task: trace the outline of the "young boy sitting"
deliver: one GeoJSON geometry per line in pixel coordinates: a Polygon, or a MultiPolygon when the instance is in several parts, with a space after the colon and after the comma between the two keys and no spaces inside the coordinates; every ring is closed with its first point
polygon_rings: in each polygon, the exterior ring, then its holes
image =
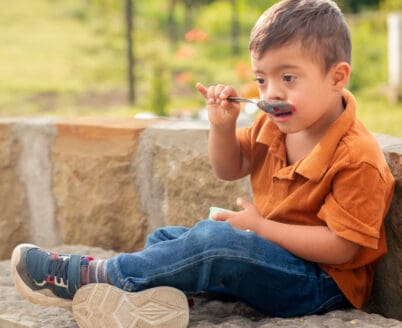
{"type": "Polygon", "coordinates": [[[346,89],[350,73],[351,42],[348,27],[336,3],[328,0],[283,0],[270,8],[258,19],[251,33],[250,50],[252,67],[262,101],[285,101],[289,105],[285,111],[274,109],[273,113],[260,112],[252,127],[236,131],[236,122],[240,109],[240,105],[227,99],[238,94],[231,86],[220,84],[206,87],[199,83],[196,87],[206,100],[210,120],[209,155],[215,175],[226,180],[234,180],[250,175],[253,192],[253,202],[238,198],[239,212],[217,212],[211,220],[204,220],[191,227],[166,227],[158,229],[149,235],[143,251],[118,255],[106,260],[95,260],[88,256],[53,253],[32,245],[19,245],[12,254],[12,272],[15,284],[20,293],[35,303],[68,307],[72,304],[75,317],[81,327],[99,326],[101,322],[139,325],[175,327],[188,325],[189,315],[185,292],[211,291],[234,296],[268,315],[287,317],[321,313],[351,305],[360,309],[370,295],[376,263],[387,252],[383,221],[391,201],[393,189],[393,179],[375,139],[356,117],[356,100],[346,89]]]}

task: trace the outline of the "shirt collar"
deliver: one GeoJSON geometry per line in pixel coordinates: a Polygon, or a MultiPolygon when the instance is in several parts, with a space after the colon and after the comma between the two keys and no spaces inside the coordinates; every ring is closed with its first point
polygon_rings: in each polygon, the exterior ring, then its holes
{"type": "Polygon", "coordinates": [[[305,159],[301,161],[296,169],[296,172],[314,181],[319,181],[328,169],[332,161],[332,159],[340,141],[351,127],[356,117],[356,101],[353,95],[345,89],[342,94],[344,100],[346,104],[346,108],[336,121],[331,125],[324,136],[305,159]]]}
{"type": "MultiPolygon", "coordinates": [[[[257,136],[256,142],[268,145],[270,153],[277,157],[285,163],[286,163],[286,152],[285,139],[285,135],[277,126],[274,122],[267,118],[264,123],[257,136]]],[[[265,113],[260,114],[267,117],[265,113]]]]}

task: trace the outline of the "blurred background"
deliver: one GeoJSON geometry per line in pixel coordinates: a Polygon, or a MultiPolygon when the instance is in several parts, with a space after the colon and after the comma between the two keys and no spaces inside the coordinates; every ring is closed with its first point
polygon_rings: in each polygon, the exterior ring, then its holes
{"type": "MultiPolygon", "coordinates": [[[[203,99],[195,90],[195,83],[199,81],[207,85],[213,83],[228,83],[236,87],[244,97],[257,97],[249,62],[248,39],[250,31],[256,20],[265,9],[277,1],[261,0],[95,0],[0,0],[0,117],[19,116],[119,116],[128,117],[150,115],[177,117],[190,119],[199,117],[204,105],[203,99]]],[[[356,94],[359,103],[358,114],[371,131],[402,137],[402,103],[391,101],[389,95],[387,14],[402,11],[402,0],[344,0],[337,2],[345,13],[351,29],[353,44],[352,78],[348,87],[356,94]]]]}

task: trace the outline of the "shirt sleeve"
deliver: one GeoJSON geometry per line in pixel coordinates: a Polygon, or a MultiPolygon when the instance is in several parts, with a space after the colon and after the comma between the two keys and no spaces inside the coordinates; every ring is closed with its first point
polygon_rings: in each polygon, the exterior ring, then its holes
{"type": "Polygon", "coordinates": [[[318,217],[323,220],[332,231],[341,237],[366,247],[377,249],[380,236],[380,230],[390,202],[389,190],[389,186],[383,179],[379,171],[374,167],[367,163],[362,163],[354,167],[350,167],[341,171],[334,177],[332,191],[326,198],[325,202],[318,213],[318,217]]]}
{"type": "Polygon", "coordinates": [[[245,158],[250,159],[251,157],[251,128],[242,128],[237,131],[237,137],[240,143],[242,153],[245,158]]]}

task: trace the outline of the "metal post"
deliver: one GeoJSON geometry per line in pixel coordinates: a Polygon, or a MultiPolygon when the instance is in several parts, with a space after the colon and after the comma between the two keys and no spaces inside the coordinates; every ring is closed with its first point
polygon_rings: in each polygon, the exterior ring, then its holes
{"type": "Polygon", "coordinates": [[[402,99],[402,14],[393,13],[388,15],[388,43],[389,75],[389,84],[391,91],[391,100],[395,102],[402,99]]]}

